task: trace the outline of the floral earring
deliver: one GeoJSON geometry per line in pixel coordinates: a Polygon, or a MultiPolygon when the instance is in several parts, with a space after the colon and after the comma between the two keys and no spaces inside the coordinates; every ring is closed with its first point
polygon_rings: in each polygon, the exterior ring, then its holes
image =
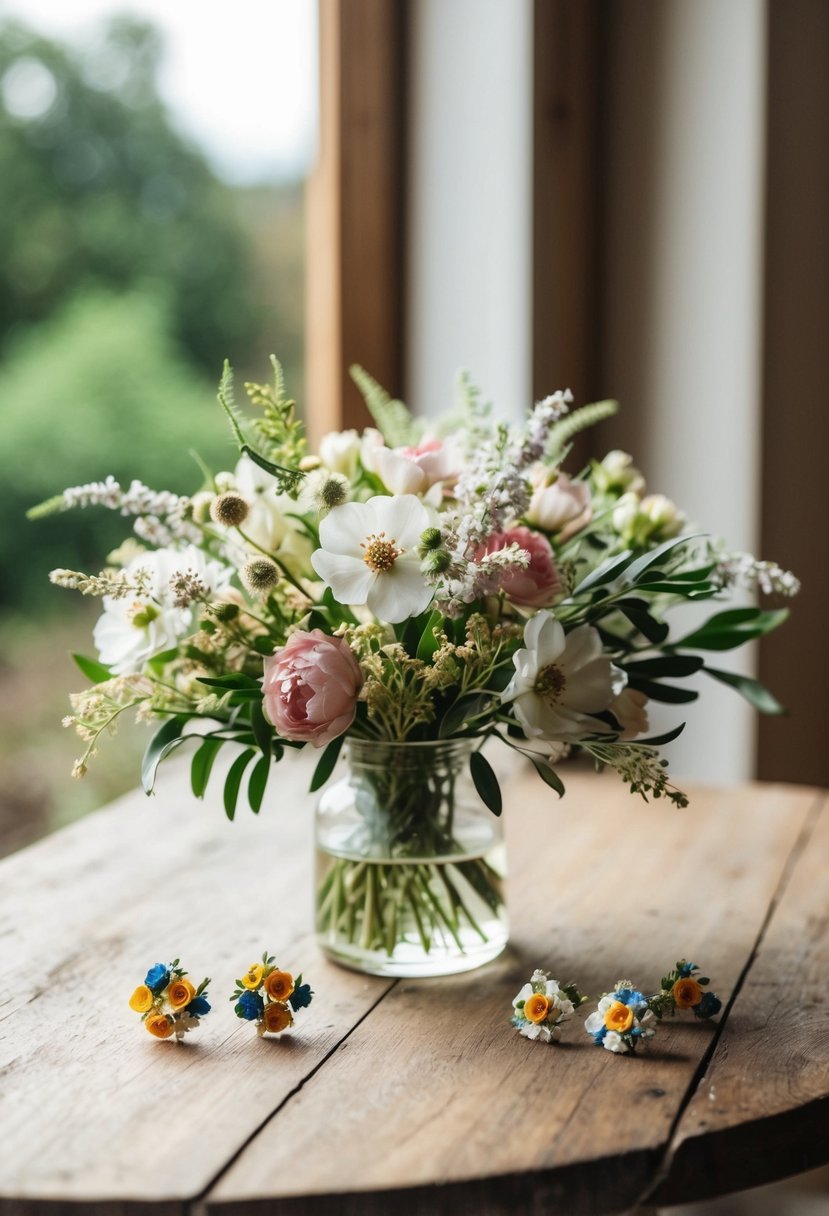
{"type": "Polygon", "coordinates": [[[594,1043],[612,1052],[620,1054],[633,1053],[655,1034],[656,1028],[652,1024],[654,1016],[647,997],[628,980],[619,980],[611,992],[603,994],[599,1000],[597,1010],[590,1014],[584,1022],[585,1030],[593,1039],[594,1043]]]}
{"type": "Polygon", "coordinates": [[[236,987],[229,999],[235,1003],[234,1011],[240,1019],[255,1022],[259,1036],[269,1033],[279,1034],[288,1029],[294,1024],[294,1013],[310,1005],[314,994],[309,984],[303,983],[301,973],[294,979],[291,973],[280,969],[267,951],[263,954],[261,963],[253,963],[236,983],[236,987]]]}
{"type": "Polygon", "coordinates": [[[556,979],[549,979],[546,972],[535,969],[529,982],[524,985],[512,1002],[513,1006],[512,1024],[518,1029],[520,1034],[529,1039],[549,1043],[560,1039],[560,1026],[573,1016],[576,1008],[589,999],[580,993],[574,983],[560,985],[556,979]]]}
{"type": "Polygon", "coordinates": [[[209,979],[205,978],[196,989],[187,977],[187,972],[179,966],[179,959],[168,964],[158,963],[150,968],[143,983],[135,989],[129,1002],[131,1008],[142,1016],[142,1021],[150,1034],[160,1039],[175,1037],[180,1042],[185,1034],[198,1027],[200,1020],[210,1012],[211,1006],[206,998],[209,979]]]}

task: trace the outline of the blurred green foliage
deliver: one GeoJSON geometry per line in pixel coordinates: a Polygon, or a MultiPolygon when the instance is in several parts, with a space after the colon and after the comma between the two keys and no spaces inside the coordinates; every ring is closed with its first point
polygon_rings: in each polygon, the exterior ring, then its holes
{"type": "Polygon", "coordinates": [[[86,47],[68,47],[0,17],[0,482],[6,490],[0,540],[0,855],[134,785],[145,729],[125,725],[118,747],[103,751],[83,783],[68,780],[79,740],[58,727],[70,690],[85,683],[68,657],[70,651],[92,652],[91,629],[100,605],[49,585],[47,572],[56,566],[100,570],[110,550],[131,533],[131,521],[99,508],[27,523],[25,509],[73,484],[102,480],[109,472],[126,484],[135,476],[155,488],[189,493],[201,484],[201,474],[187,452],[195,448],[214,468],[231,467],[236,455],[214,395],[223,360],[230,357],[241,380],[263,378],[271,350],[282,358],[292,391],[301,398],[303,287],[303,194],[300,182],[237,189],[217,179],[200,152],[176,131],[157,93],[156,75],[161,46],[159,33],[133,18],[112,19],[86,47]]]}
{"type": "Polygon", "coordinates": [[[61,45],[10,21],[0,26],[0,349],[11,330],[46,317],[81,286],[97,284],[124,290],[139,281],[161,283],[169,296],[174,333],[205,371],[214,374],[227,354],[237,360],[248,347],[257,316],[249,287],[250,247],[236,212],[232,189],[215,177],[201,153],[175,131],[157,94],[156,75],[161,45],[157,31],[132,17],[117,17],[104,26],[96,43],[81,49],[61,45]]]}
{"type": "Polygon", "coordinates": [[[188,451],[195,449],[216,468],[230,465],[235,458],[225,422],[215,401],[215,385],[196,374],[171,335],[169,306],[157,294],[136,291],[122,296],[95,291],[76,296],[55,316],[16,341],[0,370],[0,478],[4,487],[6,522],[0,533],[0,567],[3,571],[0,605],[60,609],[62,593],[48,583],[48,571],[55,566],[99,570],[109,550],[131,533],[131,521],[97,507],[26,523],[25,509],[71,485],[102,479],[110,473],[127,485],[135,476],[155,488],[190,493],[201,484],[201,474],[188,451]]]}

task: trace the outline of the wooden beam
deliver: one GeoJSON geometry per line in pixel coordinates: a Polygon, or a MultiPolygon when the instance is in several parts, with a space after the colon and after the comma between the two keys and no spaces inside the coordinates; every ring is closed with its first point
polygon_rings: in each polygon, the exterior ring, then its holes
{"type": "Polygon", "coordinates": [[[760,678],[790,710],[789,718],[761,720],[757,771],[762,778],[829,785],[829,760],[825,732],[829,706],[825,636],[829,581],[829,540],[822,497],[829,449],[829,413],[824,406],[829,375],[829,229],[825,220],[829,209],[829,6],[819,0],[774,0],[769,6],[768,49],[767,210],[761,540],[762,555],[793,569],[803,579],[803,590],[792,606],[792,624],[764,641],[760,649],[760,678]]]}
{"type": "MultiPolygon", "coordinates": [[[[536,400],[558,388],[571,387],[578,404],[597,396],[599,349],[597,283],[599,259],[598,207],[599,193],[599,100],[601,29],[599,0],[534,0],[533,239],[533,390],[536,400]]],[[[586,446],[570,460],[575,468],[586,446]]]]}
{"type": "Polygon", "coordinates": [[[361,398],[347,374],[350,364],[360,362],[391,392],[400,393],[403,379],[402,246],[405,81],[403,67],[405,4],[383,0],[319,0],[320,63],[320,145],[318,162],[308,187],[308,283],[306,371],[309,428],[313,439],[330,429],[364,426],[369,420],[361,398]]]}

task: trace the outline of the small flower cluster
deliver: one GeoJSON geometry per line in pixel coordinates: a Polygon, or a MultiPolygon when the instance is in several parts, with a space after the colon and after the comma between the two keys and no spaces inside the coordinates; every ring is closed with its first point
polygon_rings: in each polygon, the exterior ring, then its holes
{"type": "Polygon", "coordinates": [[[269,1033],[280,1033],[291,1027],[294,1021],[293,1014],[310,1005],[314,995],[309,984],[303,983],[301,974],[295,978],[289,973],[278,968],[274,958],[265,952],[260,963],[253,963],[236,983],[236,989],[229,999],[235,1003],[234,1010],[239,1019],[255,1022],[259,1036],[269,1033]]]}
{"type": "Polygon", "coordinates": [[[207,988],[210,980],[206,977],[196,989],[187,977],[187,972],[179,966],[179,960],[175,959],[171,964],[158,963],[149,970],[143,983],[134,990],[129,1002],[131,1008],[141,1015],[147,1031],[156,1038],[165,1039],[173,1037],[179,1042],[184,1035],[198,1026],[200,1020],[210,1012],[211,1007],[206,998],[207,988]]]}
{"type": "Polygon", "coordinates": [[[612,991],[601,996],[597,1010],[590,1014],[585,1021],[585,1029],[592,1037],[595,1043],[612,1052],[621,1054],[632,1053],[656,1033],[652,1024],[654,1016],[647,997],[628,980],[619,980],[612,991]]]}
{"type": "Polygon", "coordinates": [[[575,1009],[587,1000],[573,983],[561,985],[554,979],[549,979],[546,972],[536,969],[529,982],[524,985],[513,1001],[512,1023],[524,1037],[547,1043],[559,1040],[561,1024],[573,1016],[575,1009]]]}
{"type": "Polygon", "coordinates": [[[709,978],[698,973],[700,969],[697,964],[681,959],[676,963],[675,968],[662,977],[660,984],[660,992],[651,997],[649,1004],[658,1019],[668,1014],[674,1015],[677,1010],[690,1010],[699,1020],[707,1020],[717,1016],[722,1009],[722,1001],[712,992],[704,990],[710,982],[709,978]]]}

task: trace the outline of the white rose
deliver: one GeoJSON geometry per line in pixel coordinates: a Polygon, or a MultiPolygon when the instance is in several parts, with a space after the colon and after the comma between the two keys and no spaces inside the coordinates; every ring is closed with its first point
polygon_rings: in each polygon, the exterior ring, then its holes
{"type": "Polygon", "coordinates": [[[607,1050],[616,1053],[628,1053],[629,1047],[621,1035],[614,1031],[609,1030],[605,1036],[602,1043],[603,1047],[607,1050]]]}

